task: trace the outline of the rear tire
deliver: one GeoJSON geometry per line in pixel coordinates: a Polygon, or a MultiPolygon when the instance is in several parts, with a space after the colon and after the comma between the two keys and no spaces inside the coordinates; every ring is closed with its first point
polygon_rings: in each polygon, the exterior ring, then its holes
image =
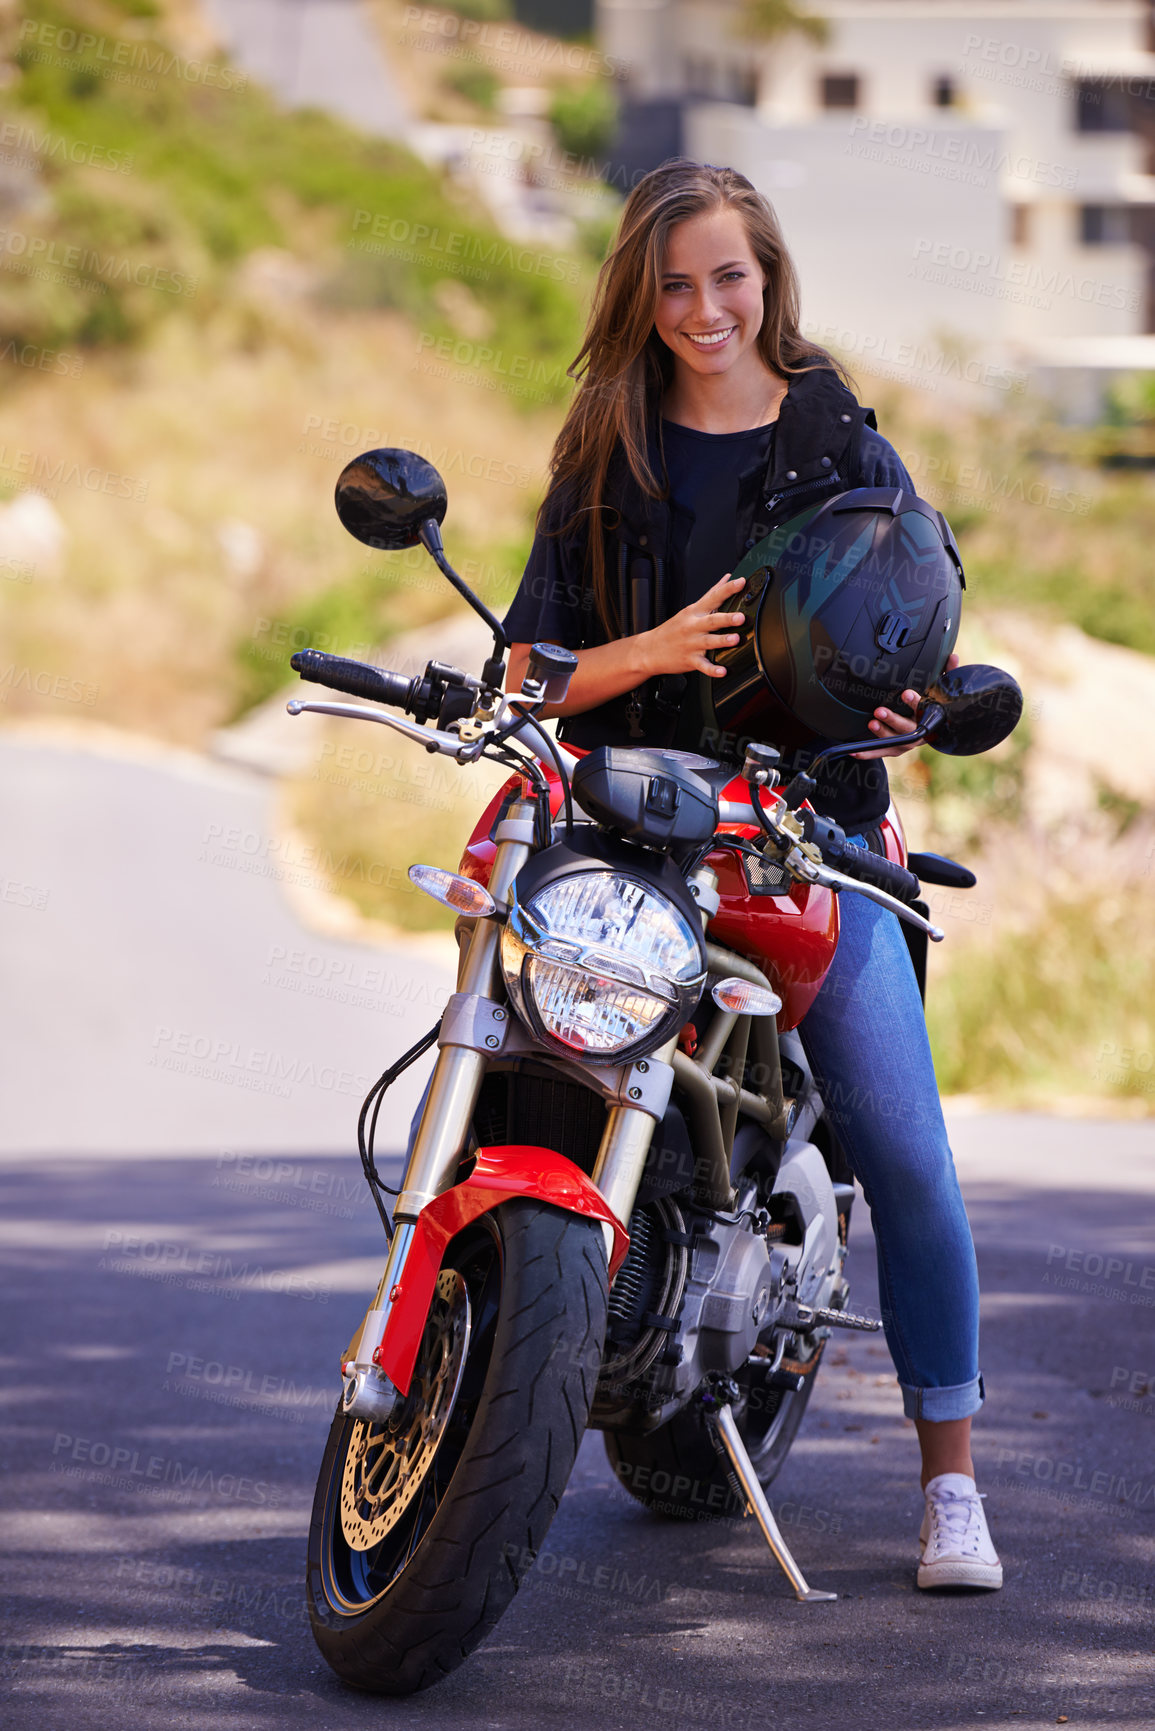
{"type": "Polygon", "coordinates": [[[458,1666],[498,1622],[535,1558],[558,1507],[584,1432],[600,1364],[607,1304],[606,1250],[600,1225],[527,1199],[513,1199],[484,1215],[449,1245],[409,1396],[386,1426],[336,1415],[323,1459],[309,1533],[307,1595],[314,1636],[326,1661],[343,1680],[362,1689],[399,1696],[430,1686],[458,1666]]]}

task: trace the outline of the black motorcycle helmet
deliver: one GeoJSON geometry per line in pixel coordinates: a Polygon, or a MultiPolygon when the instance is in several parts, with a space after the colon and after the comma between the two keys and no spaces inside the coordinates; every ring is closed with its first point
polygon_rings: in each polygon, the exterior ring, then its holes
{"type": "Polygon", "coordinates": [[[797,747],[816,739],[845,742],[865,737],[875,707],[897,703],[904,688],[923,690],[940,676],[957,637],[965,577],[956,543],[942,513],[912,493],[890,488],[854,489],[808,509],[773,530],[735,567],[734,575],[747,578],[747,590],[737,603],[748,619],[738,646],[718,652],[714,659],[728,668],[725,681],[708,681],[718,727],[727,732],[797,747]]]}

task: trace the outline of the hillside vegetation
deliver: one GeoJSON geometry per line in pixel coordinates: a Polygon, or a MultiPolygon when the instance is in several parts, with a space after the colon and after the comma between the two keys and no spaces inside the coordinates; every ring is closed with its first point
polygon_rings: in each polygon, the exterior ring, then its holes
{"type": "Polygon", "coordinates": [[[432,292],[446,277],[445,258],[416,237],[454,233],[453,258],[476,261],[486,275],[480,295],[491,346],[518,349],[546,364],[538,373],[561,396],[561,376],[549,363],[568,360],[574,332],[575,300],[553,273],[513,268],[515,252],[416,158],[388,141],[364,139],[323,114],[307,110],[288,117],[226,60],[192,55],[151,0],[72,0],[68,7],[32,0],[21,17],[6,20],[5,44],[17,74],[5,93],[6,107],[19,115],[17,143],[36,164],[18,228],[25,245],[6,237],[6,279],[0,299],[0,336],[60,348],[132,340],[177,310],[202,321],[227,300],[236,264],[261,247],[282,247],[316,266],[313,291],[319,307],[393,308],[439,335],[456,333],[432,292]],[[349,244],[371,237],[381,216],[394,246],[371,251],[349,244]],[[50,274],[20,275],[13,267],[19,258],[50,274]]]}
{"type": "Polygon", "coordinates": [[[152,14],[151,0],[76,0],[67,9],[35,0],[24,16],[6,15],[0,34],[10,71],[0,102],[0,445],[0,501],[34,491],[50,500],[57,536],[27,547],[0,519],[0,623],[10,675],[0,687],[8,713],[62,713],[59,692],[83,684],[83,713],[192,744],[282,684],[291,647],[309,639],[373,650],[398,628],[444,611],[450,600],[442,580],[397,557],[370,555],[350,541],[332,518],[332,485],[347,460],[373,444],[409,444],[441,465],[451,492],[448,537],[465,570],[495,599],[515,586],[569,360],[575,350],[591,262],[511,246],[464,191],[395,145],[361,137],[319,113],[286,114],[218,55],[193,9],[152,14]]]}

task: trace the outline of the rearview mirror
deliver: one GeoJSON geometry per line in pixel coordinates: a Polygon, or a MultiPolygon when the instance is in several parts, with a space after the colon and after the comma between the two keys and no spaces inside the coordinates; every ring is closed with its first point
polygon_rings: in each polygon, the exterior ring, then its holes
{"type": "Polygon", "coordinates": [[[340,474],[335,491],[335,509],[344,528],[362,543],[379,550],[397,551],[422,544],[450,583],[484,622],[494,637],[494,656],[485,663],[482,677],[487,688],[500,690],[505,675],[503,659],[508,644],[501,624],[452,567],[446,557],[439,527],[448,509],[445,484],[434,466],[416,453],[402,448],[382,448],[365,452],[351,461],[340,474]]]}
{"type": "Polygon", "coordinates": [[[986,664],[972,664],[944,672],[934,686],[929,687],[916,715],[920,729],[925,728],[925,739],[934,749],[948,755],[975,755],[992,748],[1011,734],[1022,716],[1023,694],[1016,680],[1006,671],[986,664]]]}
{"type": "Polygon", "coordinates": [[[365,452],[346,465],[335,486],[335,506],[341,523],[357,540],[380,550],[402,550],[423,542],[422,526],[431,520],[440,526],[447,511],[447,496],[444,482],[434,466],[416,453],[401,448],[383,448],[365,452]]]}

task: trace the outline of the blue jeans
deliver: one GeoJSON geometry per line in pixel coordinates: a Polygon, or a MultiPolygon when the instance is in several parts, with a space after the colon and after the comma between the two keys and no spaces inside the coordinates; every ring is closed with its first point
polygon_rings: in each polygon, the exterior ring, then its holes
{"type": "Polygon", "coordinates": [[[876,1242],[882,1319],[909,1417],[937,1421],[960,1419],[979,1410],[984,1392],[977,1365],[979,1298],[975,1252],[941,1109],[918,985],[897,917],[858,894],[840,894],[841,936],[834,962],[799,1031],[827,1112],[869,1205],[876,1242]]]}

